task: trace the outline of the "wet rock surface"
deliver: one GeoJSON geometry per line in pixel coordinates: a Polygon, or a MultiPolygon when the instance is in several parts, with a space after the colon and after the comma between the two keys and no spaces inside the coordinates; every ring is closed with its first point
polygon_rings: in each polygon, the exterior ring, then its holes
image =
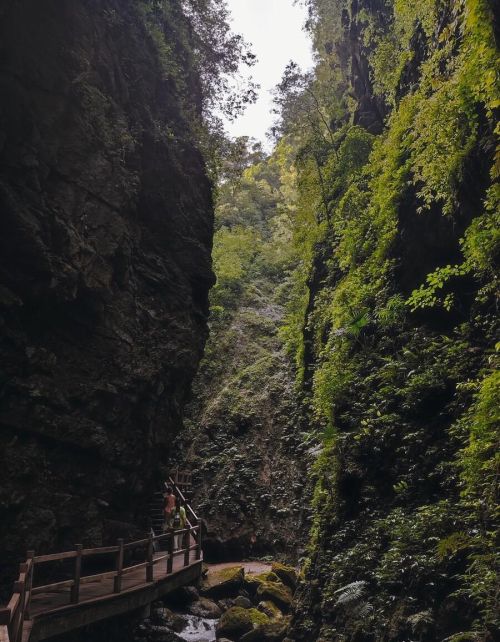
{"type": "MultiPolygon", "coordinates": [[[[201,586],[199,592],[193,587],[188,587],[176,592],[154,607],[149,618],[141,623],[135,630],[134,639],[138,642],[178,642],[182,640],[196,642],[275,642],[282,642],[286,635],[290,621],[290,616],[286,615],[287,604],[284,608],[281,594],[291,595],[291,589],[282,583],[274,574],[268,571],[258,574],[246,572],[245,565],[238,566],[209,569],[208,574],[201,586]],[[245,586],[252,583],[253,577],[258,577],[255,583],[260,586],[266,586],[270,583],[266,578],[275,578],[273,584],[276,590],[266,601],[261,601],[256,593],[251,597],[245,586]],[[208,588],[217,587],[218,599],[203,597],[203,592],[208,588]]],[[[290,567],[283,567],[289,575],[295,570],[290,567]]],[[[262,565],[258,565],[256,569],[262,571],[262,565]]]]}
{"type": "Polygon", "coordinates": [[[189,609],[191,614],[200,617],[216,619],[222,615],[222,610],[215,602],[204,597],[202,597],[193,603],[189,609]]]}
{"type": "MultiPolygon", "coordinates": [[[[146,500],[158,482],[153,476],[167,456],[170,442],[180,425],[181,415],[206,339],[207,291],[213,279],[210,266],[212,215],[210,187],[200,153],[191,140],[185,99],[198,111],[199,85],[179,42],[172,46],[173,63],[182,69],[184,89],[163,72],[156,46],[134,1],[120,0],[69,2],[24,0],[2,7],[0,26],[0,295],[0,414],[2,463],[0,467],[0,542],[3,562],[14,560],[29,547],[41,552],[69,548],[76,542],[97,545],[117,537],[134,537],[137,525],[145,524],[146,500]]],[[[182,16],[173,16],[172,38],[182,37],[182,16]]]]}

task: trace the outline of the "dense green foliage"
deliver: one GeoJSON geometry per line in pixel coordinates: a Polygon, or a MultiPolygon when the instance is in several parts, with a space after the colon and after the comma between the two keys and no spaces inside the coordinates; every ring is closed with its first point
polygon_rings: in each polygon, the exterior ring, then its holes
{"type": "Polygon", "coordinates": [[[213,260],[217,281],[211,293],[210,335],[201,369],[194,384],[193,401],[188,408],[182,447],[193,473],[195,501],[207,521],[208,532],[205,538],[205,557],[210,560],[231,559],[253,555],[271,555],[296,560],[299,547],[305,543],[309,513],[303,482],[309,446],[303,433],[293,382],[293,372],[278,333],[288,295],[288,276],[294,265],[293,248],[291,243],[296,197],[296,172],[293,164],[294,150],[290,141],[282,140],[269,157],[258,146],[243,138],[230,144],[221,169],[222,178],[217,191],[213,260]]]}
{"type": "MultiPolygon", "coordinates": [[[[222,116],[230,120],[242,114],[248,105],[256,100],[258,87],[251,77],[242,79],[241,67],[251,67],[257,59],[241,35],[233,33],[230,24],[230,15],[226,3],[218,0],[140,0],[137,4],[145,26],[155,46],[167,87],[183,98],[183,105],[189,125],[184,134],[193,137],[203,153],[211,179],[217,183],[221,169],[221,158],[231,154],[224,130],[222,116]],[[194,87],[190,71],[195,70],[197,82],[194,87]]],[[[107,19],[111,24],[119,28],[121,19],[116,11],[107,11],[107,19]]],[[[163,127],[158,136],[175,139],[173,128],[163,127]]]]}
{"type": "MultiPolygon", "coordinates": [[[[275,92],[277,147],[269,159],[239,140],[229,149],[219,188],[214,264],[219,281],[213,291],[212,339],[205,368],[216,378],[229,366],[223,362],[230,342],[241,336],[241,313],[285,305],[279,336],[295,366],[295,388],[309,428],[300,434],[306,443],[324,444],[310,475],[315,484],[314,513],[305,583],[297,601],[291,637],[296,640],[447,640],[451,642],[492,639],[499,632],[498,529],[498,267],[500,232],[500,132],[495,118],[500,106],[499,60],[492,3],[487,0],[364,0],[307,0],[310,31],[316,52],[316,69],[306,75],[291,62],[275,92]]],[[[226,408],[251,415],[251,396],[265,381],[273,383],[275,336],[270,344],[261,325],[248,344],[252,363],[232,370],[221,389],[226,408]]]]}
{"type": "MultiPolygon", "coordinates": [[[[285,106],[281,131],[296,124],[298,102],[316,96],[317,119],[310,123],[297,158],[299,195],[293,243],[300,260],[294,276],[295,287],[284,332],[298,367],[298,385],[311,390],[311,409],[318,425],[323,425],[325,449],[317,465],[316,516],[311,543],[310,574],[328,584],[322,594],[322,633],[348,639],[357,631],[382,639],[387,627],[428,639],[454,634],[454,639],[486,639],[497,627],[499,589],[495,553],[498,513],[498,378],[495,355],[499,223],[498,134],[494,113],[499,106],[498,59],[491,6],[483,0],[363,3],[310,1],[310,25],[318,54],[317,74],[280,86],[279,102],[285,106]],[[367,67],[375,120],[382,109],[388,114],[380,134],[372,127],[361,126],[359,71],[349,64],[348,49],[354,35],[367,67]],[[341,587],[357,580],[366,581],[370,615],[361,619],[357,609],[341,609],[335,597],[341,587]],[[453,625],[446,621],[445,609],[464,609],[453,625]],[[338,105],[347,106],[343,121],[338,119],[338,105]],[[326,91],[337,95],[322,101],[326,91]]],[[[314,625],[302,615],[296,629],[303,634],[314,625]]]]}
{"type": "MultiPolygon", "coordinates": [[[[253,296],[255,288],[269,289],[269,281],[276,284],[291,265],[291,240],[295,193],[295,171],[292,164],[292,151],[289,143],[283,140],[269,159],[256,146],[251,153],[244,148],[240,151],[238,162],[232,162],[231,172],[226,169],[226,174],[233,174],[220,185],[217,198],[216,227],[213,256],[217,282],[212,294],[212,304],[228,311],[240,305],[253,296]],[[240,171],[234,169],[235,164],[240,166],[240,171]]],[[[240,145],[242,141],[237,141],[235,145],[240,145]]]]}

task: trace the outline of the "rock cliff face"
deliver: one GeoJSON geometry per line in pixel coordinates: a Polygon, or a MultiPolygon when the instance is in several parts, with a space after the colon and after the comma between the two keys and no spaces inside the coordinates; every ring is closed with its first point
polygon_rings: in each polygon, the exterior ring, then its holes
{"type": "Polygon", "coordinates": [[[212,327],[205,360],[196,379],[194,400],[187,410],[186,430],[182,434],[182,452],[193,474],[194,502],[204,517],[207,529],[204,539],[204,553],[206,561],[233,561],[257,556],[270,555],[296,561],[303,549],[311,515],[306,469],[310,459],[311,444],[304,441],[304,427],[297,403],[290,363],[277,336],[276,327],[281,321],[282,310],[279,305],[255,301],[251,306],[239,308],[228,326],[212,327]]]}
{"type": "MultiPolygon", "coordinates": [[[[312,1],[319,44],[325,32],[339,48],[338,59],[328,59],[319,48],[320,70],[342,68],[340,95],[348,86],[348,125],[334,132],[342,142],[324,147],[327,190],[321,195],[328,205],[331,224],[319,229],[314,240],[303,304],[301,359],[305,373],[303,386],[325,428],[324,446],[316,465],[313,523],[305,579],[295,597],[294,615],[289,637],[296,642],[372,642],[497,640],[498,636],[498,583],[493,552],[498,524],[498,463],[494,460],[498,445],[498,313],[498,168],[495,163],[498,86],[487,95],[488,78],[499,57],[494,4],[486,1],[407,3],[366,0],[312,1]],[[373,152],[342,176],[341,172],[369,140],[373,152]],[[480,259],[469,248],[479,246],[478,229],[483,233],[480,259]]],[[[302,173],[306,197],[314,184],[302,173]]],[[[328,54],[335,49],[329,41],[324,47],[328,54]]]]}
{"type": "Polygon", "coordinates": [[[180,421],[206,337],[207,293],[213,279],[210,264],[212,213],[210,185],[189,125],[199,110],[199,81],[190,60],[188,31],[177,3],[172,3],[170,20],[149,27],[143,4],[129,0],[47,1],[23,0],[3,3],[0,12],[0,443],[2,458],[0,469],[0,548],[4,564],[31,547],[41,551],[60,549],[80,541],[96,544],[145,524],[143,510],[180,421]]]}

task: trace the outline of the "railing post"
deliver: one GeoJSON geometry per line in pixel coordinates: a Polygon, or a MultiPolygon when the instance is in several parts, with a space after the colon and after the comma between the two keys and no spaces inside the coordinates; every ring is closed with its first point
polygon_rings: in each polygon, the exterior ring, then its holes
{"type": "Polygon", "coordinates": [[[153,554],[154,556],[153,536],[150,532],[149,539],[147,549],[147,555],[146,578],[146,582],[153,582],[154,577],[153,554]]]}
{"type": "Polygon", "coordinates": [[[199,517],[197,520],[197,526],[198,526],[196,542],[197,542],[196,553],[196,560],[200,560],[201,559],[202,547],[202,521],[199,517]]]}
{"type": "Polygon", "coordinates": [[[27,592],[26,603],[26,615],[27,619],[31,619],[30,614],[31,595],[33,584],[35,563],[34,560],[35,555],[35,551],[29,550],[27,553],[27,557],[29,568],[27,579],[27,584],[26,588],[27,592]]]}
{"type": "Polygon", "coordinates": [[[124,540],[121,538],[117,540],[118,550],[116,556],[116,575],[114,579],[114,593],[121,593],[122,583],[122,575],[124,555],[124,540]]]}
{"type": "Polygon", "coordinates": [[[10,618],[10,609],[3,607],[0,610],[0,640],[4,639],[9,642],[9,638],[10,634],[9,632],[10,618]]]}
{"type": "Polygon", "coordinates": [[[174,533],[173,529],[169,529],[169,537],[167,543],[168,556],[167,561],[167,574],[172,573],[173,569],[173,564],[174,542],[174,533]]]}
{"type": "Polygon", "coordinates": [[[80,582],[81,571],[82,555],[82,545],[77,543],[76,548],[76,552],[74,574],[74,583],[71,589],[71,603],[77,604],[79,600],[80,582]]]}
{"type": "Polygon", "coordinates": [[[184,555],[184,566],[188,566],[189,565],[190,557],[190,549],[191,531],[189,528],[183,535],[183,547],[185,548],[184,555]]]}
{"type": "MultiPolygon", "coordinates": [[[[19,581],[14,582],[14,593],[20,593],[20,599],[17,611],[19,612],[14,617],[12,636],[11,642],[21,642],[22,638],[25,606],[26,586],[25,581],[19,581]]],[[[26,563],[20,565],[20,574],[26,573],[26,563]]]]}

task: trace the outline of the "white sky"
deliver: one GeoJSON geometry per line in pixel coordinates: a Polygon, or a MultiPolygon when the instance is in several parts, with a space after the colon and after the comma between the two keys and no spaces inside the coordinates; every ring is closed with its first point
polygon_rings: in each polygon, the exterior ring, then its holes
{"type": "Polygon", "coordinates": [[[280,81],[285,67],[291,59],[298,63],[304,71],[312,66],[312,53],[309,39],[302,29],[306,16],[306,8],[300,4],[294,5],[293,0],[226,0],[233,17],[233,31],[241,33],[246,41],[251,43],[253,52],[257,55],[258,63],[249,69],[254,80],[261,85],[258,102],[248,107],[243,116],[232,123],[226,122],[226,128],[231,136],[251,136],[263,142],[267,148],[265,133],[273,123],[271,90],[280,81]]]}

